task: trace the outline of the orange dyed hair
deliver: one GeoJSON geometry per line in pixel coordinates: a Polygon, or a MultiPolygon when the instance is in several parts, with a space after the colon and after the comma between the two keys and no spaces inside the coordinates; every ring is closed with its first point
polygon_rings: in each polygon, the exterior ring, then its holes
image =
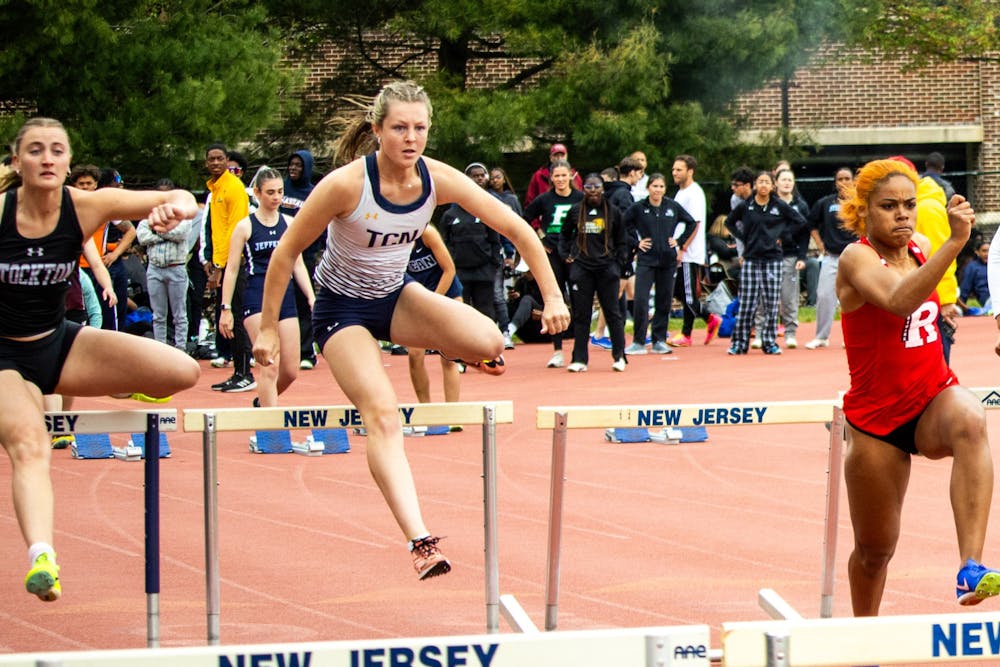
{"type": "Polygon", "coordinates": [[[869,199],[876,188],[894,175],[901,175],[907,177],[917,188],[918,182],[918,176],[914,169],[903,162],[892,159],[870,161],[857,171],[853,186],[846,187],[838,214],[844,228],[853,232],[859,237],[864,237],[866,233],[866,223],[865,218],[860,212],[862,208],[868,208],[869,199]]]}

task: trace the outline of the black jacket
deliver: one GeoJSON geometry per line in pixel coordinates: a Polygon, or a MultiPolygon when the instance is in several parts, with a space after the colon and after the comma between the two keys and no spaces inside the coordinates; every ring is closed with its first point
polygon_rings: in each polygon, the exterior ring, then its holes
{"type": "Polygon", "coordinates": [[[763,261],[770,260],[780,260],[782,256],[782,247],[781,238],[787,227],[792,227],[793,233],[808,224],[804,217],[789,205],[773,194],[763,207],[753,197],[738,204],[728,216],[725,223],[730,232],[744,244],[743,259],[763,261]]]}
{"type": "Polygon", "coordinates": [[[696,221],[684,208],[671,198],[665,196],[659,206],[653,206],[647,197],[629,207],[624,216],[624,220],[631,249],[635,255],[637,264],[645,266],[666,267],[677,266],[677,248],[669,246],[669,239],[673,237],[679,224],[684,224],[684,230],[676,243],[682,247],[694,232],[696,227],[696,221]],[[651,238],[652,247],[646,251],[638,250],[638,241],[644,238],[651,238]]]}
{"type": "Polygon", "coordinates": [[[560,235],[560,253],[564,259],[569,259],[586,269],[598,270],[614,264],[622,276],[629,261],[629,245],[626,237],[625,226],[617,209],[605,199],[600,205],[592,207],[583,202],[574,205],[566,217],[560,235]],[[581,249],[579,228],[582,209],[583,215],[583,246],[581,249]]]}

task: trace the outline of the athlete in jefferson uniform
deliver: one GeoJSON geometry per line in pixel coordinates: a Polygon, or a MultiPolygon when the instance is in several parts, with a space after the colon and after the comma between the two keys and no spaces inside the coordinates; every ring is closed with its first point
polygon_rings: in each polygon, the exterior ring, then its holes
{"type": "Polygon", "coordinates": [[[62,124],[53,119],[33,118],[21,127],[11,147],[13,174],[0,184],[0,320],[0,442],[11,460],[13,502],[18,523],[27,546],[30,568],[24,580],[27,591],[48,602],[58,599],[62,591],[53,539],[54,494],[50,476],[51,438],[47,431],[42,398],[45,393],[79,396],[128,395],[141,392],[153,397],[165,397],[196,384],[200,374],[198,364],[184,352],[148,338],[76,324],[65,319],[65,297],[69,278],[76,270],[83,242],[109,219],[148,219],[151,228],[162,233],[198,213],[193,195],[183,191],[129,191],[112,187],[90,192],[64,186],[71,161],[70,141],[62,124]]]}
{"type": "Polygon", "coordinates": [[[423,89],[411,82],[393,82],[382,88],[364,117],[355,119],[339,142],[335,162],[345,165],[328,174],[316,187],[273,254],[265,283],[261,328],[253,352],[259,365],[278,362],[277,313],[295,258],[328,227],[327,245],[315,275],[319,288],[313,315],[315,337],[338,384],[360,413],[368,435],[366,449],[370,470],[409,545],[419,579],[445,574],[451,566],[424,525],[412,474],[405,454],[396,394],[384,369],[377,340],[387,340],[409,347],[437,349],[450,358],[469,360],[475,365],[497,371],[504,338],[494,322],[467,306],[404,278],[411,247],[422,233],[437,204],[456,203],[511,240],[535,274],[545,299],[542,327],[553,334],[565,330],[570,317],[537,236],[515,213],[459,171],[422,155],[431,123],[431,103],[423,89]]]}
{"type": "Polygon", "coordinates": [[[1000,572],[981,565],[993,485],[993,464],[987,437],[985,412],[974,394],[961,386],[944,361],[937,322],[940,307],[935,291],[937,283],[968,240],[975,218],[971,205],[959,195],[952,198],[947,212],[952,236],[928,259],[929,241],[915,232],[917,175],[911,168],[892,159],[870,162],[859,171],[854,186],[847,186],[839,214],[844,226],[862,239],[846,247],[841,255],[836,282],[851,381],[843,402],[848,431],[845,475],[855,542],[847,567],[855,616],[878,615],[889,564],[900,534],[902,506],[914,453],[930,459],[953,457],[950,496],[958,543],[957,601],[962,605],[973,605],[1000,592],[1000,572]]]}
{"type": "MultiPolygon", "coordinates": [[[[236,224],[232,232],[222,291],[221,313],[219,320],[220,333],[227,338],[233,338],[235,317],[240,317],[252,342],[258,334],[265,276],[274,250],[289,226],[289,220],[279,209],[283,196],[283,177],[276,170],[266,167],[259,170],[254,180],[254,193],[259,203],[257,211],[236,224]],[[232,313],[233,297],[241,264],[246,268],[247,281],[242,300],[242,313],[232,313]]],[[[300,366],[300,331],[293,283],[289,281],[281,301],[278,326],[281,350],[281,363],[260,368],[257,386],[257,395],[253,405],[259,407],[272,407],[278,405],[277,397],[296,380],[300,366]]],[[[300,255],[295,261],[294,279],[311,307],[315,300],[312,285],[303,259],[300,255]]]]}

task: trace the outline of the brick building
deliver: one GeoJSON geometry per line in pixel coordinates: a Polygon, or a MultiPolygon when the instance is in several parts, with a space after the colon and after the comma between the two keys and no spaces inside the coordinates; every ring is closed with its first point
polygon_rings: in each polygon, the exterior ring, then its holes
{"type": "MultiPolygon", "coordinates": [[[[737,99],[735,109],[743,121],[742,139],[749,142],[780,131],[785,117],[790,135],[809,154],[794,165],[810,202],[831,187],[833,171],[840,165],[858,166],[869,159],[904,153],[921,169],[926,155],[936,150],[946,157],[946,172],[958,191],[972,198],[982,222],[1000,223],[1000,62],[960,62],[905,73],[899,61],[871,57],[862,50],[832,45],[820,49],[810,62],[797,70],[784,86],[777,80],[737,99]]],[[[327,44],[311,54],[307,98],[323,107],[335,106],[333,88],[350,86],[360,81],[380,78],[368,61],[347,50],[347,44],[327,44]]],[[[372,32],[369,56],[383,64],[413,70],[434,71],[438,65],[432,50],[418,56],[397,37],[372,32]]],[[[513,63],[471,60],[466,75],[470,87],[488,86],[507,79],[514,70],[513,63]]]]}
{"type": "Polygon", "coordinates": [[[934,150],[946,156],[946,171],[958,191],[970,197],[979,213],[980,222],[1000,223],[1000,62],[959,62],[905,73],[897,61],[869,57],[865,52],[832,46],[822,49],[807,65],[797,70],[784,87],[778,80],[738,99],[737,108],[746,121],[743,139],[752,141],[763,133],[773,134],[782,128],[784,118],[793,137],[805,137],[817,146],[797,168],[812,176],[828,176],[840,163],[855,166],[867,160],[894,154],[904,154],[922,168],[924,156],[934,150]],[[787,102],[783,104],[783,87],[787,102]]]}

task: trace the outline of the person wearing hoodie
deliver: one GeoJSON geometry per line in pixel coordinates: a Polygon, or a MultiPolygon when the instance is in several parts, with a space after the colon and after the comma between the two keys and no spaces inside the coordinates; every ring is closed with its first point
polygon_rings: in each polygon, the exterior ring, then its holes
{"type": "MultiPolygon", "coordinates": [[[[947,203],[944,190],[933,177],[926,175],[919,179],[917,187],[917,210],[916,231],[927,237],[930,243],[930,257],[950,238],[951,232],[947,212],[947,203]]],[[[941,305],[937,323],[942,335],[942,345],[945,362],[950,365],[950,351],[960,313],[956,304],[958,296],[958,281],[956,275],[957,263],[953,260],[938,284],[936,290],[941,305]]],[[[894,156],[889,158],[905,164],[916,172],[915,164],[903,156],[894,156]]]]}
{"type": "MultiPolygon", "coordinates": [[[[614,170],[618,177],[604,183],[604,198],[618,210],[619,216],[623,217],[636,200],[633,198],[632,189],[643,175],[643,163],[632,156],[626,156],[614,170]]],[[[619,308],[623,322],[632,312],[632,303],[635,292],[635,275],[633,264],[630,260],[624,267],[619,292],[619,308]]],[[[610,347],[610,339],[603,310],[601,310],[596,324],[593,342],[599,346],[610,347]]]]}
{"type": "MultiPolygon", "coordinates": [[[[551,173],[556,163],[562,161],[568,163],[568,150],[564,144],[556,143],[551,146],[549,163],[538,168],[533,174],[528,186],[523,202],[525,207],[533,200],[542,194],[554,188],[550,178],[551,173]]],[[[576,170],[571,169],[571,188],[582,192],[582,178],[576,170]]],[[[535,224],[535,220],[529,220],[529,223],[535,224]]]]}
{"type": "MultiPolygon", "coordinates": [[[[282,215],[294,217],[313,189],[313,179],[314,159],[312,153],[306,149],[299,149],[289,157],[283,185],[284,193],[279,210],[282,215]]],[[[317,360],[311,321],[311,310],[308,299],[304,292],[295,284],[295,298],[298,316],[300,335],[300,368],[306,370],[314,369],[317,360]]],[[[326,237],[325,232],[302,253],[309,277],[311,282],[318,257],[325,246],[326,237]]]]}

